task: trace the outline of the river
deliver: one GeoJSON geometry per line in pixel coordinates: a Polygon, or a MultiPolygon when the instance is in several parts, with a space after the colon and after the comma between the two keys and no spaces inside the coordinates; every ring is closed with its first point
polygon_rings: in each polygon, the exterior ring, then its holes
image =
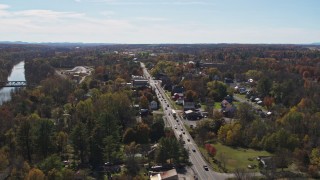
{"type": "MultiPolygon", "coordinates": [[[[25,62],[23,61],[17,64],[13,67],[11,72],[8,78],[6,79],[9,81],[25,81],[25,66],[24,68],[25,62]]],[[[11,92],[12,92],[17,88],[15,87],[5,87],[1,89],[0,90],[0,105],[4,104],[2,103],[11,100],[11,92]]]]}

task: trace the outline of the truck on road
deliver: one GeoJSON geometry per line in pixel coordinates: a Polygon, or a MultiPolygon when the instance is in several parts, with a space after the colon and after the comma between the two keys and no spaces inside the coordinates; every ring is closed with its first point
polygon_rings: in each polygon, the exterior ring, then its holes
{"type": "Polygon", "coordinates": [[[176,117],[176,112],[173,108],[172,110],[172,114],[175,119],[176,117]]]}

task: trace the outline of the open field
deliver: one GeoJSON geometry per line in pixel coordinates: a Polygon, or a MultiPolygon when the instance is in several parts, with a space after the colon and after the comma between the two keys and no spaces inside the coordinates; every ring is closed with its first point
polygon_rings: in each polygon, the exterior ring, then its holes
{"type": "MultiPolygon", "coordinates": [[[[252,171],[256,172],[260,169],[258,169],[258,161],[256,159],[257,156],[268,156],[273,155],[265,151],[259,151],[251,149],[238,148],[234,148],[227,146],[223,145],[220,143],[214,143],[216,144],[211,144],[216,148],[217,152],[217,155],[216,153],[215,159],[221,162],[222,166],[226,165],[225,166],[228,171],[229,172],[233,172],[235,169],[240,168],[247,169],[249,170],[247,167],[249,165],[256,165],[257,167],[257,168],[251,170],[252,171]]],[[[216,171],[218,167],[214,162],[213,164],[213,159],[208,157],[208,156],[205,149],[201,149],[202,152],[208,161],[208,158],[216,171]]]]}

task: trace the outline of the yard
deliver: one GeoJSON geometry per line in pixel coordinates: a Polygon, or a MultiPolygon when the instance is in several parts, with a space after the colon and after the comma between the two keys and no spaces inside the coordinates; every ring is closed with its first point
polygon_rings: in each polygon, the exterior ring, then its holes
{"type": "Polygon", "coordinates": [[[178,105],[175,103],[176,102],[172,100],[171,97],[171,92],[167,91],[165,91],[165,93],[167,97],[169,100],[168,104],[169,103],[172,105],[173,109],[179,110],[183,110],[183,106],[182,105],[178,105]]]}
{"type": "MultiPolygon", "coordinates": [[[[239,168],[248,169],[248,165],[256,165],[257,167],[251,170],[255,172],[259,171],[258,166],[258,162],[256,159],[257,156],[268,156],[273,155],[265,151],[258,151],[251,149],[238,148],[234,148],[227,146],[223,145],[220,143],[214,143],[216,144],[211,144],[216,148],[217,152],[215,156],[215,159],[221,162],[222,166],[226,165],[225,166],[225,168],[229,171],[227,172],[232,172],[236,169],[239,168]]],[[[215,170],[219,170],[217,164],[213,163],[213,159],[209,157],[207,153],[206,154],[206,150],[202,149],[202,152],[208,161],[209,158],[211,163],[215,170]]]]}

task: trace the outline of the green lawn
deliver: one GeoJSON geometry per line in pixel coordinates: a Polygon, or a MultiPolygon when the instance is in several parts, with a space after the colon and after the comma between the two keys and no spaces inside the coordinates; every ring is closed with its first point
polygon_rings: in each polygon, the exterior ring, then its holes
{"type": "Polygon", "coordinates": [[[174,108],[172,109],[182,110],[183,108],[183,106],[182,105],[178,105],[175,103],[176,102],[172,100],[171,97],[171,92],[167,91],[165,91],[165,93],[167,97],[169,100],[170,105],[174,108]]]}
{"type": "MultiPolygon", "coordinates": [[[[234,148],[227,146],[223,145],[220,143],[216,143],[212,145],[217,149],[217,153],[215,157],[219,162],[225,161],[226,168],[227,168],[229,172],[233,171],[237,168],[243,168],[247,169],[248,164],[252,165],[256,165],[258,166],[258,162],[256,159],[257,156],[268,156],[273,155],[265,151],[258,151],[251,149],[238,148],[234,148]],[[249,160],[251,157],[252,161],[249,160]],[[224,159],[226,160],[221,160],[224,159]]],[[[258,168],[256,168],[252,170],[254,171],[258,171],[258,168]]],[[[215,164],[214,167],[218,167],[215,164]]],[[[212,162],[213,161],[209,162],[212,163],[212,162]]]]}
{"type": "Polygon", "coordinates": [[[207,108],[207,105],[203,103],[201,103],[201,109],[204,110],[207,108]]]}
{"type": "Polygon", "coordinates": [[[241,102],[235,101],[232,103],[236,106],[238,106],[240,103],[241,102]]]}
{"type": "Polygon", "coordinates": [[[221,102],[215,102],[214,105],[214,109],[221,109],[221,102]]]}
{"type": "Polygon", "coordinates": [[[246,99],[246,95],[244,94],[237,94],[234,96],[240,97],[238,98],[246,99]]]}

